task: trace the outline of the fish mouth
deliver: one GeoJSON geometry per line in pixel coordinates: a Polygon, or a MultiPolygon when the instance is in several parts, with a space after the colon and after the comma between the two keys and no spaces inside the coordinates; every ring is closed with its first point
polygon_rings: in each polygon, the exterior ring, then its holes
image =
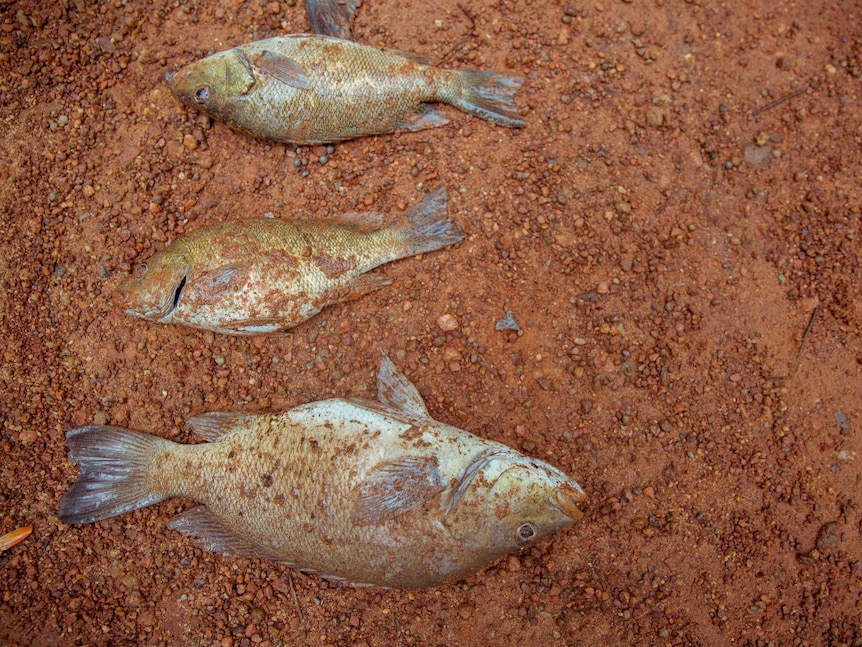
{"type": "Polygon", "coordinates": [[[554,489],[548,500],[549,505],[559,510],[573,521],[577,521],[582,518],[583,512],[578,508],[577,503],[583,501],[588,497],[578,485],[563,484],[554,489]]]}

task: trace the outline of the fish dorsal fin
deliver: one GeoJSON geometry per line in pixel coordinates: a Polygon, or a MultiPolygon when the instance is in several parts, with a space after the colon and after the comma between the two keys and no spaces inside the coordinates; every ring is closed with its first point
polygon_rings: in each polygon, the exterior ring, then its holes
{"type": "Polygon", "coordinates": [[[399,56],[415,63],[427,66],[435,66],[440,62],[440,58],[433,55],[423,54],[419,54],[414,52],[393,48],[385,48],[382,50],[394,55],[399,56]]]}
{"type": "Polygon", "coordinates": [[[367,473],[361,483],[355,488],[352,521],[358,525],[369,525],[381,523],[394,518],[419,506],[444,490],[444,485],[440,476],[436,456],[407,456],[396,461],[378,464],[367,473]]]}
{"type": "Polygon", "coordinates": [[[378,397],[381,403],[410,418],[431,418],[420,394],[414,385],[399,371],[388,357],[384,354],[377,377],[378,397]]]}
{"type": "Polygon", "coordinates": [[[360,0],[306,0],[306,7],[313,33],[317,34],[352,40],[352,32],[351,28],[356,10],[360,3],[360,0]]]}
{"type": "Polygon", "coordinates": [[[195,539],[206,550],[230,557],[258,557],[275,561],[281,561],[279,557],[273,550],[258,545],[251,540],[227,526],[225,522],[212,513],[206,506],[200,505],[173,517],[169,523],[168,527],[195,539]]]}
{"type": "Polygon", "coordinates": [[[383,226],[384,220],[384,214],[377,212],[350,212],[328,218],[329,221],[338,224],[348,226],[355,229],[361,233],[366,233],[378,230],[383,226]]]}
{"type": "Polygon", "coordinates": [[[294,60],[286,56],[268,50],[264,50],[261,54],[254,58],[254,65],[260,70],[282,83],[298,89],[308,89],[313,86],[310,78],[302,67],[294,60]]]}
{"type": "Polygon", "coordinates": [[[213,442],[217,441],[224,435],[237,429],[248,415],[240,413],[211,412],[187,419],[186,424],[191,428],[194,433],[207,442],[213,442]]]}

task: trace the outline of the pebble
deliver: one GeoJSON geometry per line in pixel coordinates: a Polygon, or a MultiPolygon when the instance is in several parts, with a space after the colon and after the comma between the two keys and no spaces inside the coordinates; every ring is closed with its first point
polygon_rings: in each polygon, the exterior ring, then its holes
{"type": "Polygon", "coordinates": [[[520,331],[521,329],[514,317],[512,311],[506,311],[503,317],[495,323],[495,330],[500,331],[520,331]]]}
{"type": "Polygon", "coordinates": [[[436,323],[439,328],[444,331],[450,331],[455,330],[459,326],[458,322],[456,318],[450,314],[446,313],[437,318],[436,323]]]}

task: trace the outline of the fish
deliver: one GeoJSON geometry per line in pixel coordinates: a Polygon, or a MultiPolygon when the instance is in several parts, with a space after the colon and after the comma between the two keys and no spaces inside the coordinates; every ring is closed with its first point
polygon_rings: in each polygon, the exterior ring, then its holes
{"type": "Polygon", "coordinates": [[[449,70],[431,66],[426,59],[410,53],[367,46],[347,40],[316,34],[299,34],[264,39],[223,51],[187,65],[172,76],[171,91],[180,102],[251,136],[295,144],[324,144],[370,135],[417,130],[445,125],[449,121],[442,109],[429,102],[442,102],[501,126],[520,129],[524,125],[513,99],[524,78],[492,72],[449,70]]]}
{"type": "Polygon", "coordinates": [[[578,504],[587,497],[578,482],[540,459],[528,457],[505,445],[432,419],[416,387],[384,355],[377,377],[377,400],[331,399],[303,404],[282,413],[205,413],[186,422],[206,442],[186,445],[145,433],[95,424],[66,432],[70,460],[80,468],[77,479],[59,502],[59,518],[66,524],[89,524],[176,497],[190,498],[199,504],[172,518],[167,526],[192,538],[204,549],[230,557],[258,557],[337,581],[397,588],[421,588],[455,582],[502,556],[533,547],[542,538],[582,518],[578,504]]]}
{"type": "Polygon", "coordinates": [[[333,221],[292,221],[266,217],[212,223],[179,237],[153,256],[120,285],[127,314],[158,322],[179,324],[234,335],[281,334],[312,317],[329,305],[355,299],[392,283],[383,276],[366,272],[391,261],[436,250],[462,241],[464,234],[447,218],[448,198],[445,186],[437,188],[410,209],[404,217],[383,228],[383,215],[372,212],[346,214],[333,221]]]}

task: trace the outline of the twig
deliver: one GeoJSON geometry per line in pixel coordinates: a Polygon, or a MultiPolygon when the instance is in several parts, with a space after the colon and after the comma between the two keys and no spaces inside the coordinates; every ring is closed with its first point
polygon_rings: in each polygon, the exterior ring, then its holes
{"type": "Polygon", "coordinates": [[[296,608],[300,620],[304,620],[304,618],[298,599],[295,589],[294,584],[292,573],[288,572],[289,582],[290,588],[292,595],[296,608]]]}
{"type": "Polygon", "coordinates": [[[754,118],[762,113],[775,107],[803,93],[808,87],[807,83],[805,86],[791,93],[769,103],[752,113],[751,112],[750,118],[754,118]]]}
{"type": "Polygon", "coordinates": [[[444,62],[452,56],[456,52],[462,48],[470,39],[476,36],[476,22],[474,16],[464,7],[459,3],[456,5],[461,12],[465,15],[470,22],[470,29],[465,37],[458,43],[454,46],[441,58],[441,62],[444,62]]]}
{"type": "Polygon", "coordinates": [[[779,381],[791,378],[795,375],[799,365],[801,356],[808,337],[813,327],[820,305],[818,304],[813,310],[809,319],[809,321],[804,332],[795,358],[793,367],[790,373],[784,376],[767,376],[766,380],[779,381]]]}

